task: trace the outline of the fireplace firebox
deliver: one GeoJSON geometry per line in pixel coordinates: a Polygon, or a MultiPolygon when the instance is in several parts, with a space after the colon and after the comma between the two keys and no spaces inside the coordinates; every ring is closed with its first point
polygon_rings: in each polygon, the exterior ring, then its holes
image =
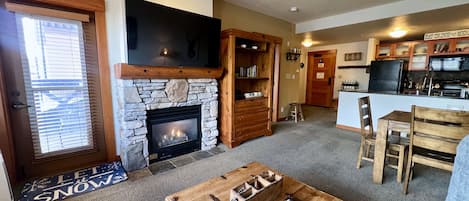
{"type": "Polygon", "coordinates": [[[196,106],[175,107],[152,110],[147,112],[147,126],[148,132],[147,136],[149,140],[149,145],[150,163],[178,156],[184,154],[199,150],[201,149],[201,105],[194,105],[196,106]]]}

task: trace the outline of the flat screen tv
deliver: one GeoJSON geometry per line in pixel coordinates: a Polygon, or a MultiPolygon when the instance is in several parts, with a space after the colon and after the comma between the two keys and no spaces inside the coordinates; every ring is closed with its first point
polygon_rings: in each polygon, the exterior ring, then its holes
{"type": "Polygon", "coordinates": [[[221,20],[156,4],[142,0],[126,0],[126,17],[127,35],[128,63],[135,65],[158,66],[180,66],[203,67],[211,67],[215,68],[219,67],[219,55],[221,24],[221,20]]]}

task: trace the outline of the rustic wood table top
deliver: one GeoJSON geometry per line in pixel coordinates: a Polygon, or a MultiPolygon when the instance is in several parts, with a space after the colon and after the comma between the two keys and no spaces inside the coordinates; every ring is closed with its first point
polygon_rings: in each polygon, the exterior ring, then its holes
{"type": "Polygon", "coordinates": [[[395,110],[395,111],[392,112],[380,118],[381,119],[390,121],[394,121],[406,123],[410,123],[411,119],[411,112],[408,112],[395,110]]]}
{"type": "Polygon", "coordinates": [[[283,175],[284,179],[283,187],[281,195],[276,201],[284,201],[287,197],[287,195],[292,195],[295,201],[340,201],[342,200],[305,184],[299,181],[273,170],[267,166],[257,162],[253,162],[218,177],[213,178],[207,181],[173,194],[166,197],[165,201],[228,201],[230,197],[230,189],[252,178],[251,175],[257,175],[267,170],[271,170],[277,174],[283,175]]]}

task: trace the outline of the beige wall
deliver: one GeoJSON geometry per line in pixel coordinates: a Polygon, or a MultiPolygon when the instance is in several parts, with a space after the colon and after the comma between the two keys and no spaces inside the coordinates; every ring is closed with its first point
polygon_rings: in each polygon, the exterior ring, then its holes
{"type": "Polygon", "coordinates": [[[213,0],[145,0],[151,2],[156,3],[170,7],[179,9],[204,15],[211,17],[212,17],[213,11],[213,0]]]}
{"type": "Polygon", "coordinates": [[[222,20],[222,30],[233,28],[251,32],[257,32],[280,37],[283,39],[281,53],[280,75],[279,112],[279,116],[284,117],[288,108],[289,103],[298,101],[298,72],[296,72],[299,68],[299,61],[295,62],[287,61],[285,54],[290,47],[300,47],[300,41],[294,32],[294,25],[288,22],[268,16],[259,13],[225,2],[222,0],[214,0],[214,5],[213,16],[222,20]],[[281,107],[284,107],[284,113],[281,112],[281,107]]]}
{"type": "MultiPolygon", "coordinates": [[[[336,65],[335,79],[334,88],[334,98],[338,98],[338,91],[341,87],[342,81],[347,80],[356,80],[359,82],[359,86],[361,90],[367,89],[368,87],[369,74],[367,74],[365,69],[337,69],[338,66],[363,65],[367,65],[368,41],[359,41],[361,42],[356,42],[339,44],[323,46],[313,46],[309,48],[304,48],[302,52],[306,52],[302,56],[302,61],[307,67],[307,52],[326,50],[337,50],[336,65]],[[344,53],[352,53],[354,52],[362,52],[362,59],[359,61],[344,61],[344,53]]],[[[305,100],[306,86],[306,75],[308,69],[304,68],[300,70],[298,99],[302,102],[306,101],[305,100]]]]}

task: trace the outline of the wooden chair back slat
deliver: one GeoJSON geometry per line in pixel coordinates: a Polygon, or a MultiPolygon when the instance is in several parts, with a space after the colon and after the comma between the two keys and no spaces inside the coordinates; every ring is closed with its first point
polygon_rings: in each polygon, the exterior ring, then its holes
{"type": "Polygon", "coordinates": [[[456,154],[456,148],[462,138],[469,134],[469,112],[420,107],[413,105],[412,108],[411,144],[411,150],[413,146],[415,146],[436,151],[453,154],[456,154]]]}
{"type": "Polygon", "coordinates": [[[424,119],[434,121],[445,122],[457,124],[469,124],[469,112],[461,111],[446,110],[440,109],[421,107],[415,107],[415,116],[413,117],[420,119],[424,119]]]}
{"type": "Polygon", "coordinates": [[[445,138],[451,139],[460,140],[466,136],[469,132],[469,127],[445,125],[424,122],[422,121],[415,121],[414,124],[414,132],[417,133],[423,133],[429,135],[445,138]]]}
{"type": "Polygon", "coordinates": [[[361,128],[361,135],[365,137],[369,137],[373,135],[373,126],[371,112],[371,108],[369,96],[364,97],[360,98],[359,99],[358,103],[359,109],[360,120],[361,128]]]}
{"type": "Polygon", "coordinates": [[[431,150],[452,154],[456,154],[456,148],[459,143],[460,142],[454,141],[449,141],[442,138],[442,139],[435,138],[424,135],[414,134],[413,139],[413,146],[415,146],[431,150]]]}

